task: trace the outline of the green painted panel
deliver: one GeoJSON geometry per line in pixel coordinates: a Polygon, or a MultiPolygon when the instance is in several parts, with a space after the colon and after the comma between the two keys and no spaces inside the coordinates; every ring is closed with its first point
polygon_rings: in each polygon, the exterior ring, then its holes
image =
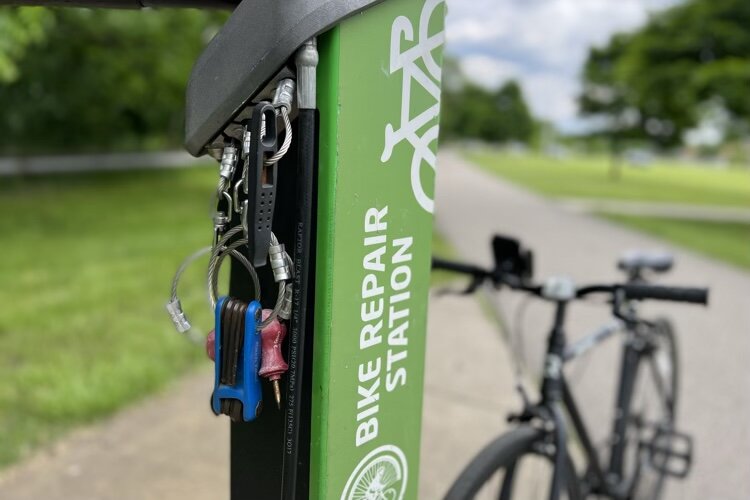
{"type": "Polygon", "coordinates": [[[323,499],[354,499],[378,492],[388,499],[417,498],[420,433],[435,164],[438,131],[440,68],[442,60],[444,4],[441,0],[389,0],[350,19],[319,38],[320,61],[318,82],[321,119],[318,225],[318,242],[312,444],[311,497],[323,499]]]}

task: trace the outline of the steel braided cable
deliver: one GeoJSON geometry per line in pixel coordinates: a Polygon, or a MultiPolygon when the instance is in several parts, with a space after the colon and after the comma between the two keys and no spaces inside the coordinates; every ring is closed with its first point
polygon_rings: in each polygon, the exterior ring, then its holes
{"type": "MultiPolygon", "coordinates": [[[[264,161],[264,165],[270,166],[280,161],[290,148],[292,139],[292,130],[291,123],[286,106],[280,106],[279,108],[282,119],[284,123],[285,131],[285,137],[283,143],[276,153],[264,161]]],[[[265,120],[261,124],[261,137],[265,137],[265,120]]]]}
{"type": "MultiPolygon", "coordinates": [[[[218,280],[219,270],[223,261],[228,253],[239,260],[249,272],[254,283],[255,287],[255,293],[257,300],[260,300],[261,292],[257,273],[246,257],[235,249],[246,244],[247,246],[248,240],[243,238],[226,245],[227,242],[243,228],[237,225],[224,235],[212,252],[208,270],[208,280],[209,300],[213,309],[215,308],[217,299],[218,280]]],[[[284,281],[280,281],[275,305],[270,315],[260,323],[259,328],[263,328],[272,322],[278,315],[284,304],[285,295],[287,286],[292,286],[284,281]]],[[[272,232],[271,237],[271,245],[279,245],[278,239],[272,232]]],[[[286,261],[291,263],[291,257],[284,251],[286,261]]]]}

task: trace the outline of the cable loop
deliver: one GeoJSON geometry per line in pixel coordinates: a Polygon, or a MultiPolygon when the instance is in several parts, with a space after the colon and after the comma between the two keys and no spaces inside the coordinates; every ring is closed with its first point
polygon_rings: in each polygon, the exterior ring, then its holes
{"type": "MultiPolygon", "coordinates": [[[[280,114],[283,120],[285,129],[285,137],[283,143],[276,153],[267,159],[264,160],[264,165],[270,166],[280,161],[290,148],[292,139],[292,129],[287,107],[282,105],[277,108],[277,114],[280,114]]],[[[263,122],[261,129],[261,136],[265,136],[265,126],[263,122]]]]}
{"type": "MultiPolygon", "coordinates": [[[[235,249],[248,244],[247,238],[238,239],[228,244],[229,240],[242,230],[241,226],[236,226],[224,235],[212,252],[208,268],[208,279],[209,299],[212,310],[216,307],[218,292],[218,277],[222,262],[228,254],[240,261],[248,271],[255,286],[255,299],[260,301],[260,285],[256,270],[244,255],[235,249]]],[[[280,281],[278,286],[277,299],[270,315],[259,324],[260,329],[265,327],[278,317],[279,313],[284,307],[286,288],[292,285],[284,281],[280,281]]],[[[278,240],[272,232],[271,245],[278,245],[278,240]]],[[[286,254],[284,258],[291,262],[291,257],[286,254]]]]}

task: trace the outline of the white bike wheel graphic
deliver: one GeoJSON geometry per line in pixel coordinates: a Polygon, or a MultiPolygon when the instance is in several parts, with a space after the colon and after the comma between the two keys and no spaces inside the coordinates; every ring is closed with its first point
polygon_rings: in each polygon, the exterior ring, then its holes
{"type": "Polygon", "coordinates": [[[406,489],[408,471],[405,457],[403,453],[398,447],[390,445],[384,445],[368,453],[359,463],[350,476],[341,496],[341,500],[402,500],[406,489]]]}

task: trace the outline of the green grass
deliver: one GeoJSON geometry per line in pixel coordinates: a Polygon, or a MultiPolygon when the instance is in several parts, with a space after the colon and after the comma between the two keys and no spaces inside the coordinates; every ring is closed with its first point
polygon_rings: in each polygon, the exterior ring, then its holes
{"type": "MultiPolygon", "coordinates": [[[[204,352],[176,334],[164,310],[172,274],[184,255],[210,242],[211,229],[209,200],[216,173],[212,168],[162,171],[65,175],[2,180],[0,191],[0,381],[0,466],[18,459],[29,450],[74,426],[97,419],[164,386],[172,377],[205,360],[204,352]]],[[[197,325],[210,325],[211,318],[204,298],[203,271],[198,265],[186,275],[183,303],[197,325]]]]}
{"type": "Polygon", "coordinates": [[[607,214],[606,218],[686,247],[701,253],[745,268],[750,269],[750,223],[683,220],[649,217],[615,215],[607,214]]]}
{"type": "Polygon", "coordinates": [[[491,172],[496,173],[513,182],[552,197],[606,198],[611,199],[737,206],[750,207],[750,170],[704,168],[664,162],[645,168],[623,167],[621,179],[614,180],[609,177],[609,160],[603,156],[593,157],[581,156],[559,159],[533,154],[514,154],[484,150],[467,153],[468,158],[491,172]]]}

